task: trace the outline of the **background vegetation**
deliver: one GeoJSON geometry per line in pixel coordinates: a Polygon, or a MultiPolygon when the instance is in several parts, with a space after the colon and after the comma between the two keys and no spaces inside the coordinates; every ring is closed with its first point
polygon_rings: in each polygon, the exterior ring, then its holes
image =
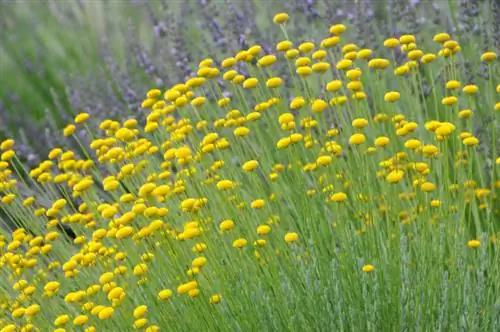
{"type": "Polygon", "coordinates": [[[3,0],[0,4],[0,21],[2,32],[0,39],[0,110],[1,117],[0,136],[17,138],[26,161],[34,166],[60,138],[53,128],[62,128],[77,112],[90,111],[99,119],[122,117],[125,111],[139,112],[140,97],[154,81],[157,87],[161,88],[192,74],[196,63],[207,55],[219,57],[242,47],[259,43],[269,52],[278,33],[270,27],[272,13],[286,11],[294,13],[294,25],[289,27],[290,33],[296,40],[317,40],[321,37],[318,33],[334,23],[351,23],[357,27],[348,33],[356,38],[360,46],[377,47],[386,35],[397,35],[408,32],[425,34],[444,29],[464,41],[465,56],[489,47],[498,48],[498,33],[499,11],[496,1],[421,1],[417,0],[359,1],[342,0],[336,1],[309,0],[275,1],[194,0],[186,1],[62,1],[50,0],[37,2],[3,0]]]}

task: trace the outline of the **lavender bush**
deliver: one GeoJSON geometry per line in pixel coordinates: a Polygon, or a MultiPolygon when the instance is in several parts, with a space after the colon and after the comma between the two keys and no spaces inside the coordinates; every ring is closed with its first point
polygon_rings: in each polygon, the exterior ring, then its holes
{"type": "MultiPolygon", "coordinates": [[[[444,29],[454,33],[466,40],[463,59],[479,50],[498,49],[499,5],[494,1],[429,2],[416,0],[357,1],[327,1],[311,0],[273,1],[196,0],[181,2],[131,0],[127,2],[103,4],[81,1],[71,4],[53,2],[49,7],[13,1],[3,1],[0,5],[5,16],[11,14],[3,23],[9,34],[2,38],[2,50],[9,58],[2,71],[11,78],[16,72],[25,79],[13,85],[12,81],[0,83],[0,113],[3,120],[0,124],[0,133],[5,137],[17,137],[27,163],[32,166],[39,162],[60,138],[57,131],[78,112],[89,112],[96,123],[108,118],[121,119],[127,111],[141,116],[140,97],[153,83],[160,89],[194,74],[193,64],[206,53],[217,57],[259,43],[266,52],[273,52],[271,41],[277,38],[276,31],[270,29],[270,15],[283,10],[294,13],[295,21],[289,33],[300,42],[313,35],[313,41],[323,37],[316,33],[334,23],[350,23],[356,27],[351,33],[361,47],[377,49],[384,35],[400,36],[405,33],[432,33],[444,29]],[[30,37],[30,32],[19,28],[20,24],[47,28],[47,39],[30,37]],[[57,42],[50,39],[50,31],[58,31],[57,42]],[[57,64],[46,60],[54,58],[58,59],[57,64]],[[89,16],[101,11],[107,14],[89,16]],[[48,24],[52,20],[57,22],[56,26],[48,24]],[[29,47],[24,45],[27,37],[29,47]]],[[[477,75],[488,75],[483,68],[473,68],[467,61],[462,60],[470,82],[477,75]]]]}

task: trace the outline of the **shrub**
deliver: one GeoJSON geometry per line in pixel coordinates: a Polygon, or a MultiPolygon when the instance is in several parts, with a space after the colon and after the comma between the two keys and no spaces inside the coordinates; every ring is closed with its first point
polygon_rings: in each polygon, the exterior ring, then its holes
{"type": "Polygon", "coordinates": [[[266,54],[260,45],[252,45],[218,62],[208,57],[200,62],[195,76],[163,89],[150,89],[142,101],[144,119],[103,120],[97,128],[91,125],[92,116],[83,112],[64,128],[64,135],[80,148],[76,151],[55,147],[44,161],[24,176],[12,140],[2,141],[2,210],[18,227],[1,239],[2,331],[24,328],[71,330],[245,330],[498,330],[499,323],[498,176],[497,140],[498,102],[498,68],[493,51],[467,58],[477,69],[482,62],[488,76],[477,76],[474,82],[466,80],[460,56],[462,46],[448,34],[436,34],[431,46],[423,48],[421,39],[414,35],[390,36],[379,50],[362,49],[345,38],[345,25],[333,25],[320,42],[284,42],[291,19],[283,14],[274,18],[283,34],[279,48],[266,54]],[[70,226],[75,238],[68,237],[58,225],[70,226]],[[483,135],[475,135],[474,124],[484,125],[483,135]],[[74,134],[80,130],[86,133],[88,144],[74,134]],[[23,195],[22,189],[35,192],[30,198],[23,195]]]}

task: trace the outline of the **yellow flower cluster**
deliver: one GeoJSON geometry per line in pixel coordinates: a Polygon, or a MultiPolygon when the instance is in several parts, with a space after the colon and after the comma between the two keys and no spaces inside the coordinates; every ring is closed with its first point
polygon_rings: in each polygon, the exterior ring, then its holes
{"type": "MultiPolygon", "coordinates": [[[[225,303],[236,309],[241,298],[253,296],[243,288],[263,285],[262,291],[281,287],[283,274],[300,280],[302,267],[352,255],[334,250],[335,245],[363,256],[369,263],[359,265],[355,259],[346,258],[344,267],[354,275],[383,273],[388,264],[377,256],[382,250],[368,249],[383,238],[394,238],[402,224],[428,236],[440,221],[458,218],[463,226],[447,225],[447,232],[461,227],[462,247],[480,248],[474,233],[463,232],[475,213],[490,221],[498,215],[497,194],[500,187],[497,157],[486,177],[481,166],[486,159],[476,147],[483,142],[474,133],[472,119],[478,108],[498,119],[498,93],[488,81],[464,85],[459,73],[452,66],[462,47],[445,32],[433,37],[440,47],[433,51],[421,50],[413,34],[383,41],[389,53],[397,49],[405,54],[404,63],[395,63],[391,54],[376,58],[373,51],[344,40],[345,25],[330,26],[329,35],[318,43],[308,42],[297,44],[287,39],[276,44],[276,54],[264,54],[258,44],[222,60],[220,68],[209,57],[200,62],[195,76],[165,90],[151,89],[141,105],[148,113],[145,122],[106,120],[89,135],[94,138],[84,153],[56,148],[38,166],[22,175],[12,139],[1,142],[0,182],[2,211],[17,227],[12,233],[0,236],[0,277],[1,331],[117,331],[130,328],[149,332],[179,328],[178,315],[201,315],[212,325],[211,315],[226,315],[229,309],[217,314],[216,304],[225,303]],[[423,100],[422,78],[436,72],[444,68],[445,85],[433,85],[430,99],[423,100]],[[349,247],[365,240],[362,253],[349,247]],[[483,89],[488,89],[488,99],[476,98],[483,89]],[[28,188],[38,194],[26,197],[22,188],[28,188]],[[69,237],[67,228],[76,234],[69,237]]],[[[90,115],[82,112],[63,130],[68,139],[89,120],[90,115]]],[[[492,224],[475,222],[475,232],[495,233],[492,224]]],[[[486,52],[477,60],[495,66],[496,53],[486,52]]],[[[288,14],[276,14],[273,21],[285,30],[288,14]]]]}

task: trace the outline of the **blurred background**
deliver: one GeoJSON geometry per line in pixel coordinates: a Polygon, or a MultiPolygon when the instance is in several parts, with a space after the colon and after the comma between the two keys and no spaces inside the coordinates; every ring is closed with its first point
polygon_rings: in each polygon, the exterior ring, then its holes
{"type": "Polygon", "coordinates": [[[199,61],[208,56],[220,60],[254,44],[260,44],[266,52],[273,53],[276,41],[283,39],[278,28],[272,26],[272,15],[283,11],[290,14],[291,20],[287,28],[292,39],[297,42],[308,40],[319,41],[328,34],[330,24],[343,23],[348,25],[348,32],[357,42],[358,46],[376,50],[387,36],[398,36],[405,33],[428,35],[427,40],[418,40],[419,47],[425,49],[425,43],[431,43],[433,34],[445,31],[451,34],[464,45],[462,52],[477,56],[483,49],[498,50],[500,18],[498,0],[444,0],[440,1],[408,0],[296,0],[281,1],[261,0],[178,0],[65,1],[57,0],[23,1],[0,0],[0,138],[12,137],[16,139],[18,153],[28,165],[34,165],[46,156],[48,151],[61,143],[59,130],[78,112],[90,112],[95,122],[108,118],[121,119],[134,115],[141,117],[140,103],[146,91],[153,87],[164,88],[192,75],[199,61]]]}

